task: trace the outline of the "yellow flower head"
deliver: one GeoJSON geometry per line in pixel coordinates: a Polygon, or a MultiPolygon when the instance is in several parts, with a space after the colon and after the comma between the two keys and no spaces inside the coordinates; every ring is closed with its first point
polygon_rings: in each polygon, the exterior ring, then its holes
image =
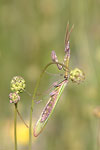
{"type": "Polygon", "coordinates": [[[83,71],[79,70],[81,69],[76,68],[75,69],[70,71],[70,78],[72,82],[79,83],[85,79],[85,75],[84,75],[83,71]]]}

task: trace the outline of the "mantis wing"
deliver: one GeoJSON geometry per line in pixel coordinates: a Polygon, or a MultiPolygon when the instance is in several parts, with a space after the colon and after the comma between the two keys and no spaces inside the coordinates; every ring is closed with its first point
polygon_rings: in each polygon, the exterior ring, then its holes
{"type": "Polygon", "coordinates": [[[41,133],[47,122],[51,116],[53,112],[60,97],[62,93],[68,82],[67,78],[66,80],[65,80],[60,83],[55,87],[54,91],[51,92],[49,100],[43,110],[33,130],[34,137],[35,136],[36,137],[41,133]]]}

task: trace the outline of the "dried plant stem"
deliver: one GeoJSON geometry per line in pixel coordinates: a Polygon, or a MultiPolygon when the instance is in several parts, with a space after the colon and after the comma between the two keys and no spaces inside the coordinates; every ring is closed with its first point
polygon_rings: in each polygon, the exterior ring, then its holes
{"type": "Polygon", "coordinates": [[[14,136],[15,146],[15,150],[17,150],[17,110],[16,112],[17,107],[17,103],[16,102],[15,107],[14,120],[14,136]]]}
{"type": "Polygon", "coordinates": [[[31,106],[30,111],[30,117],[29,130],[29,150],[31,150],[32,146],[32,114],[34,105],[34,101],[37,91],[38,88],[42,77],[45,72],[47,68],[53,64],[60,65],[67,70],[68,69],[64,64],[57,62],[51,62],[46,65],[41,73],[41,74],[38,80],[37,81],[33,94],[31,106]]]}

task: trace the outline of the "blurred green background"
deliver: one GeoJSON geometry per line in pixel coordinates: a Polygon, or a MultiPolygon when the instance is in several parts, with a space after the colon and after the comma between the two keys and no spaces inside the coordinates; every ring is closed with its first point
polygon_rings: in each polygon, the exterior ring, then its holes
{"type": "MultiPolygon", "coordinates": [[[[69,0],[21,0],[1,0],[0,3],[0,150],[14,150],[13,135],[13,117],[14,105],[9,104],[10,82],[13,76],[20,75],[26,80],[26,90],[32,93],[34,89],[36,81],[38,78],[44,66],[51,61],[51,51],[55,50],[60,61],[63,61],[64,51],[64,39],[67,22],[69,21],[71,27],[73,23],[75,27],[71,35],[70,42],[71,55],[70,64],[70,68],[80,67],[85,72],[86,78],[85,82],[79,85],[69,82],[68,87],[64,91],[63,95],[62,95],[54,113],[52,117],[49,121],[44,131],[38,138],[33,138],[33,150],[70,150],[93,150],[97,149],[97,137],[98,119],[94,116],[93,111],[95,107],[100,105],[100,93],[99,89],[100,79],[100,13],[100,0],[75,0],[77,1],[69,0]]],[[[18,146],[19,150],[28,150],[28,131],[18,117],[18,146]]],[[[18,107],[27,123],[29,122],[29,114],[31,102],[31,97],[24,93],[21,96],[21,100],[18,107]]],[[[40,87],[39,86],[40,91],[44,91],[49,88],[50,84],[57,80],[58,77],[52,76],[46,74],[42,80],[40,87]]],[[[48,97],[39,104],[34,106],[33,119],[33,125],[37,119],[47,100],[48,97]]],[[[59,73],[54,65],[47,70],[52,73],[59,73]]]]}

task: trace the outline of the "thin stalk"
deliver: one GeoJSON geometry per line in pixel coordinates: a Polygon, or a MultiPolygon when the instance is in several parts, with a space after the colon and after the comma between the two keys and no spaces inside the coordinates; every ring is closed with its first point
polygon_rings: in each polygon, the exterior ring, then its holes
{"type": "Polygon", "coordinates": [[[97,150],[100,150],[100,118],[98,121],[98,130],[97,143],[97,150]]]}
{"type": "Polygon", "coordinates": [[[30,116],[29,129],[29,150],[31,150],[32,146],[32,133],[31,135],[32,131],[32,114],[34,105],[34,101],[38,88],[42,77],[46,70],[50,65],[54,64],[58,65],[58,64],[65,68],[67,69],[65,70],[69,69],[63,64],[58,62],[51,62],[47,64],[44,68],[40,75],[39,79],[37,80],[35,88],[33,94],[31,106],[30,111],[30,116]]]}
{"type": "Polygon", "coordinates": [[[16,109],[16,110],[20,118],[26,127],[29,128],[29,127],[25,121],[24,120],[17,108],[16,109]]]}
{"type": "Polygon", "coordinates": [[[17,110],[16,112],[17,107],[17,103],[16,102],[15,107],[14,120],[14,136],[15,146],[15,150],[17,150],[17,110]]]}

